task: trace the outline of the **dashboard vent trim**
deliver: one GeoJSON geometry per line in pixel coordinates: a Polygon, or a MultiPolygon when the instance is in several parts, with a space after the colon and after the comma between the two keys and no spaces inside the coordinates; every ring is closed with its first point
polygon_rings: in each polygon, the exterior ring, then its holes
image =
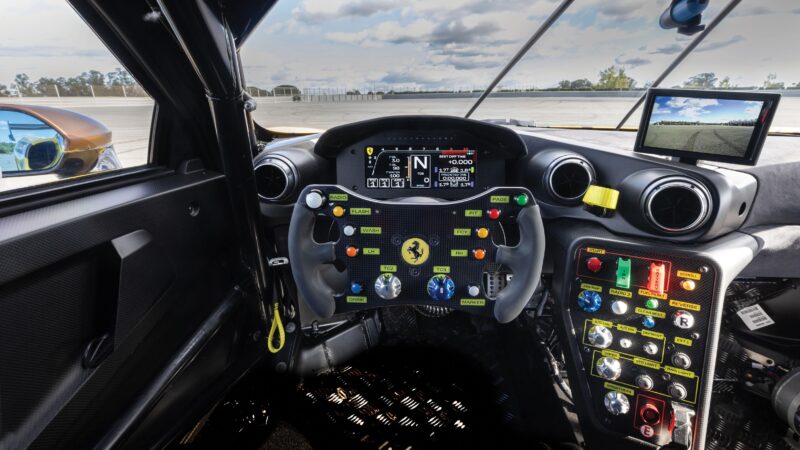
{"type": "Polygon", "coordinates": [[[294,192],[296,187],[297,173],[293,163],[277,155],[270,155],[261,160],[254,169],[259,197],[270,202],[280,202],[289,199],[294,192]]]}
{"type": "Polygon", "coordinates": [[[584,158],[576,155],[577,156],[568,156],[557,160],[551,164],[546,173],[546,186],[550,194],[559,201],[566,203],[576,203],[583,197],[589,186],[595,182],[596,178],[596,174],[594,168],[590,162],[584,158]]]}
{"type": "Polygon", "coordinates": [[[675,234],[680,233],[686,233],[696,230],[705,224],[711,215],[712,205],[711,197],[706,187],[701,183],[691,178],[679,176],[665,178],[654,182],[647,188],[644,194],[644,203],[643,207],[645,216],[652,226],[663,232],[675,234]]]}

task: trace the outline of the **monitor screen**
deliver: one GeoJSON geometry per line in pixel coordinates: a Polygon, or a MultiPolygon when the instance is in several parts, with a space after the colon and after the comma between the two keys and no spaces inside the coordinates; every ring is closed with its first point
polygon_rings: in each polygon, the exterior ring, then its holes
{"type": "Polygon", "coordinates": [[[674,156],[695,160],[699,159],[747,164],[755,164],[777,104],[779,96],[775,94],[699,91],[654,90],[648,93],[645,111],[640,127],[636,151],[674,156]]]}

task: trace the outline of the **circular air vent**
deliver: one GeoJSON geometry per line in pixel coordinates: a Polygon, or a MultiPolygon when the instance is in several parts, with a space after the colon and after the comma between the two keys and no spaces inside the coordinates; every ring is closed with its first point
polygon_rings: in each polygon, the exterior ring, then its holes
{"type": "Polygon", "coordinates": [[[680,233],[693,231],[701,226],[708,220],[710,213],[710,196],[707,190],[700,182],[684,177],[670,177],[658,181],[652,184],[645,193],[644,209],[647,219],[657,228],[662,231],[672,233],[680,233]]]}
{"type": "Polygon", "coordinates": [[[285,200],[291,196],[294,190],[296,180],[295,171],[292,164],[278,157],[270,156],[261,161],[255,168],[256,183],[259,196],[268,201],[278,201],[285,200]]]}
{"type": "Polygon", "coordinates": [[[555,162],[548,171],[546,176],[547,186],[551,194],[556,198],[565,202],[574,202],[581,199],[590,185],[595,181],[595,172],[591,164],[583,158],[577,157],[567,157],[555,162]]]}

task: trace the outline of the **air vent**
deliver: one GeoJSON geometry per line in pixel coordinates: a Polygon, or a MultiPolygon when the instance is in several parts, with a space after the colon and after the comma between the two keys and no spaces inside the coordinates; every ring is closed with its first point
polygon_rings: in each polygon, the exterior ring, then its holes
{"type": "Polygon", "coordinates": [[[595,172],[591,164],[585,159],[575,156],[571,156],[556,161],[551,166],[546,175],[547,186],[551,194],[557,199],[563,202],[574,203],[581,199],[590,185],[595,181],[595,172]]]}
{"type": "Polygon", "coordinates": [[[692,179],[683,177],[671,177],[657,181],[650,186],[645,194],[644,210],[647,218],[656,228],[664,232],[673,233],[685,233],[695,230],[701,226],[708,220],[710,213],[710,196],[706,188],[700,183],[692,179]]]}
{"type": "Polygon", "coordinates": [[[257,188],[260,197],[268,201],[277,202],[288,199],[294,192],[296,180],[295,171],[291,162],[286,161],[282,158],[274,156],[268,156],[257,165],[255,169],[257,188]]]}

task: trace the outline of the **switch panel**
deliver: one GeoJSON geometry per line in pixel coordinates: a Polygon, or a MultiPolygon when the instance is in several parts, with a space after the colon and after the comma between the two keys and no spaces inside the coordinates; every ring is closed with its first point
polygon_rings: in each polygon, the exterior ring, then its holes
{"type": "Polygon", "coordinates": [[[711,376],[704,369],[717,275],[712,264],[702,258],[652,253],[598,242],[577,247],[571,270],[573,274],[566,307],[577,339],[576,345],[582,371],[576,384],[588,386],[592,411],[604,426],[611,431],[658,445],[665,445],[673,441],[671,422],[676,405],[691,411],[697,410],[703,378],[711,376]]]}

